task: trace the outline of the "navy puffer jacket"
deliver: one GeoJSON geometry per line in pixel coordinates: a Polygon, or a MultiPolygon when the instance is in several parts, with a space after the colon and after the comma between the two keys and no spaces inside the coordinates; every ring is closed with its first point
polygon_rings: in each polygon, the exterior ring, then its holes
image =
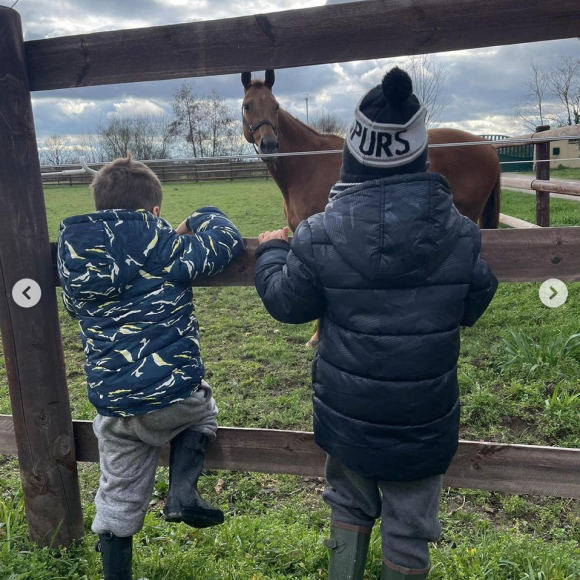
{"type": "Polygon", "coordinates": [[[205,207],[193,213],[186,222],[193,235],[178,235],[166,221],[145,211],[108,210],[67,218],[60,226],[58,245],[58,266],[64,304],[70,314],[79,319],[82,341],[87,359],[85,367],[89,400],[101,415],[122,417],[146,414],[187,398],[197,390],[204,376],[204,367],[200,351],[198,326],[193,302],[192,281],[198,277],[214,275],[222,271],[243,249],[241,235],[224,214],[214,207],[205,207]]]}
{"type": "Polygon", "coordinates": [[[321,317],[320,346],[313,365],[315,442],[334,458],[365,478],[392,481],[411,481],[446,472],[457,449],[460,410],[457,375],[461,325],[473,325],[492,300],[498,282],[480,256],[480,233],[476,225],[456,211],[446,179],[434,172],[394,176],[357,185],[339,183],[333,190],[326,210],[299,224],[291,244],[273,240],[259,247],[255,286],[272,317],[287,323],[302,323],[321,317]]]}

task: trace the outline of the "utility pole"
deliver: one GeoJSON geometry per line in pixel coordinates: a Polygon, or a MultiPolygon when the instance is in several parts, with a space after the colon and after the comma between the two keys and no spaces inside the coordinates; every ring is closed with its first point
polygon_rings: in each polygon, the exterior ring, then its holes
{"type": "Polygon", "coordinates": [[[306,111],[306,116],[307,124],[309,124],[309,114],[308,105],[309,95],[308,93],[304,93],[305,95],[306,111]]]}

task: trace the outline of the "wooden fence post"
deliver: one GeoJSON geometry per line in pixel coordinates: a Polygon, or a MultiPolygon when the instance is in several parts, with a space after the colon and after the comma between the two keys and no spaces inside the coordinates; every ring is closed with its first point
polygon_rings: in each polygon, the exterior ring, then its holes
{"type": "MultiPolygon", "coordinates": [[[[550,180],[550,142],[535,143],[536,175],[536,179],[543,180],[550,180]],[[546,161],[538,162],[538,160],[548,160],[546,161]]],[[[543,227],[549,227],[550,223],[550,192],[536,191],[536,224],[543,227]]],[[[536,127],[536,133],[546,131],[550,129],[550,125],[545,125],[536,127]]]]}
{"type": "Polygon", "coordinates": [[[0,7],[0,148],[0,196],[3,206],[0,216],[0,321],[27,518],[30,539],[42,545],[56,544],[66,545],[82,537],[84,531],[77,472],[76,455],[58,315],[45,206],[33,119],[20,16],[17,12],[6,7],[0,7]],[[11,295],[14,285],[24,277],[37,281],[42,293],[39,303],[29,309],[18,306],[11,295]]]}

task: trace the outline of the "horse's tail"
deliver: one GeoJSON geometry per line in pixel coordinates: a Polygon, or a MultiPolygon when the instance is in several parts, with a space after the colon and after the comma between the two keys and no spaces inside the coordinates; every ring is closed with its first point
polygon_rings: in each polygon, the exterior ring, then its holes
{"type": "Polygon", "coordinates": [[[501,173],[498,173],[498,176],[484,208],[481,220],[481,227],[484,229],[497,229],[499,224],[501,189],[501,173]]]}

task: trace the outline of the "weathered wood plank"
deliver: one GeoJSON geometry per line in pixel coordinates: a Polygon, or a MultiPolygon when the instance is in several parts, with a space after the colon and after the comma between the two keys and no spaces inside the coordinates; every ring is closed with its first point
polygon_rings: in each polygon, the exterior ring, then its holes
{"type": "Polygon", "coordinates": [[[482,257],[487,260],[492,270],[500,282],[542,282],[550,278],[558,278],[564,281],[580,281],[580,228],[561,228],[482,230],[482,257]]]}
{"type": "Polygon", "coordinates": [[[18,452],[14,427],[14,420],[12,415],[0,415],[0,453],[11,456],[17,456],[18,452]]]}
{"type": "Polygon", "coordinates": [[[69,545],[84,534],[74,442],[54,284],[54,276],[50,261],[50,247],[29,88],[27,83],[24,47],[19,13],[0,6],[0,197],[2,204],[0,215],[0,323],[16,437],[25,504],[30,538],[40,544],[69,545]],[[37,281],[42,293],[39,303],[31,308],[21,308],[12,297],[12,289],[17,282],[25,278],[37,281]]]}
{"type": "MultiPolygon", "coordinates": [[[[558,228],[498,230],[482,230],[482,255],[488,262],[500,282],[542,282],[549,278],[558,278],[564,281],[580,281],[580,228],[558,228]]],[[[197,279],[193,286],[254,286],[255,254],[258,239],[245,239],[246,251],[223,273],[214,277],[197,279]]],[[[53,265],[55,269],[55,283],[59,285],[55,262],[55,247],[53,243],[53,265]]]]}
{"type": "MultiPolygon", "coordinates": [[[[558,497],[580,498],[580,450],[536,446],[514,445],[460,441],[459,449],[445,478],[445,485],[452,487],[461,487],[522,494],[548,495],[558,497]]],[[[311,432],[220,427],[216,442],[209,447],[205,467],[212,469],[288,474],[312,477],[324,477],[325,454],[314,442],[314,436],[311,432]]],[[[74,428],[78,461],[98,462],[98,452],[96,439],[90,421],[74,421],[74,428]]],[[[0,416],[0,454],[14,454],[16,445],[10,416],[0,416]]],[[[168,466],[169,445],[163,449],[160,465],[168,466]]]]}
{"type": "Polygon", "coordinates": [[[538,446],[512,445],[461,441],[458,451],[445,477],[445,484],[452,487],[461,487],[511,493],[545,495],[580,499],[580,450],[538,446]]]}
{"type": "Polygon", "coordinates": [[[578,196],[580,196],[580,181],[566,180],[541,180],[531,177],[507,177],[502,176],[501,182],[502,187],[507,188],[527,189],[531,190],[578,196]]]}
{"type": "Polygon", "coordinates": [[[501,224],[506,225],[513,228],[520,229],[532,229],[541,227],[537,225],[515,217],[500,213],[500,217],[499,220],[501,224]]]}
{"type": "Polygon", "coordinates": [[[580,28],[580,11],[577,0],[550,2],[543,0],[489,0],[475,3],[471,0],[397,0],[387,2],[376,0],[202,22],[61,37],[26,42],[26,54],[32,91],[73,87],[215,75],[389,57],[576,37],[580,28]]]}

